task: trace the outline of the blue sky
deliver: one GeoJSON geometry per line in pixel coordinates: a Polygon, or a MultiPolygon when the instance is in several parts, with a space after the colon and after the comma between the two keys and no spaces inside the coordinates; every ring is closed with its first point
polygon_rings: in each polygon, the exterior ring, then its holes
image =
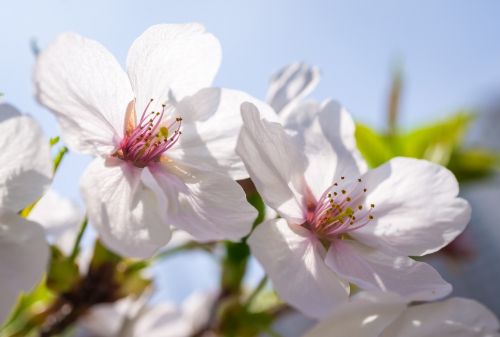
{"type": "MultiPolygon", "coordinates": [[[[404,65],[406,82],[403,106],[403,123],[408,126],[443,116],[460,107],[472,107],[488,93],[500,87],[500,3],[496,1],[363,1],[330,1],[262,0],[228,1],[221,0],[147,1],[50,0],[38,1],[19,0],[14,2],[4,1],[0,8],[0,90],[10,102],[39,119],[49,135],[58,134],[57,127],[49,113],[34,102],[31,75],[33,60],[29,45],[31,39],[35,37],[42,48],[53,40],[60,32],[73,31],[97,40],[109,48],[123,64],[130,43],[152,23],[200,21],[220,39],[224,54],[223,63],[215,84],[246,91],[260,98],[264,97],[269,76],[278,68],[293,61],[303,61],[320,66],[323,75],[321,83],[313,96],[320,99],[331,97],[339,100],[347,106],[356,119],[381,128],[384,124],[383,112],[392,67],[399,62],[404,65]]],[[[78,190],[73,183],[80,175],[87,160],[73,156],[63,164],[63,172],[56,180],[55,185],[74,198],[78,198],[78,190]]]]}
{"type": "MultiPolygon", "coordinates": [[[[331,97],[339,100],[347,106],[356,119],[378,127],[384,126],[384,110],[391,69],[398,62],[404,66],[405,80],[405,94],[403,104],[403,124],[408,126],[444,116],[461,107],[473,107],[490,93],[500,88],[500,1],[436,1],[432,0],[410,1],[340,1],[256,0],[234,1],[221,0],[145,1],[54,0],[34,1],[17,0],[0,2],[0,90],[8,101],[36,117],[50,137],[59,133],[54,119],[34,101],[31,74],[34,59],[29,47],[31,38],[36,38],[41,48],[51,42],[60,32],[73,31],[97,40],[109,48],[123,64],[130,43],[149,26],[158,23],[201,22],[221,40],[224,57],[215,85],[247,91],[257,97],[264,98],[269,77],[275,70],[293,61],[302,61],[319,66],[322,71],[322,81],[312,97],[320,99],[331,97]]],[[[65,161],[54,185],[57,190],[74,199],[78,199],[78,180],[89,158],[72,154],[65,161]]]]}

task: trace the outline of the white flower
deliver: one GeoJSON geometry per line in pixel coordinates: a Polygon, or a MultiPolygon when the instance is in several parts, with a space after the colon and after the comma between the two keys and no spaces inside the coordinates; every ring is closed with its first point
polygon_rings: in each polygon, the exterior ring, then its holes
{"type": "Polygon", "coordinates": [[[279,124],[262,120],[256,107],[249,103],[242,104],[242,114],[244,121],[237,148],[257,189],[265,201],[278,212],[281,218],[269,220],[259,225],[248,240],[253,253],[267,272],[281,298],[311,317],[323,317],[348,296],[350,282],[364,289],[378,289],[395,292],[413,300],[430,300],[446,296],[452,289],[430,265],[413,260],[407,256],[420,256],[437,251],[462,232],[470,217],[470,208],[466,201],[457,197],[458,185],[453,175],[443,167],[426,161],[404,158],[396,158],[369,172],[355,147],[354,124],[348,113],[336,103],[330,101],[323,105],[317,114],[309,118],[307,123],[295,125],[295,137],[290,136],[279,124]]]}
{"type": "Polygon", "coordinates": [[[5,104],[0,104],[0,252],[0,283],[2,287],[0,298],[0,324],[3,322],[15,303],[17,297],[21,292],[30,290],[40,279],[46,268],[49,252],[48,247],[43,230],[37,223],[21,218],[18,212],[39,198],[48,186],[51,178],[51,162],[48,142],[43,136],[41,130],[34,120],[27,116],[23,116],[12,106],[5,104]]]}
{"type": "Polygon", "coordinates": [[[91,310],[81,321],[81,325],[85,328],[80,334],[84,336],[89,335],[83,331],[91,332],[92,336],[101,337],[189,337],[202,328],[210,318],[211,307],[215,299],[211,294],[194,292],[179,307],[172,303],[161,303],[152,305],[146,303],[147,297],[142,297],[137,300],[126,298],[114,304],[106,304],[100,305],[91,310]]]}
{"type": "Polygon", "coordinates": [[[96,42],[71,33],[63,34],[38,57],[35,76],[40,101],[54,112],[61,126],[63,138],[74,150],[98,156],[89,166],[82,180],[82,192],[87,205],[89,218],[106,244],[123,255],[147,258],[170,239],[170,224],[188,232],[200,241],[227,239],[236,240],[247,234],[256,215],[256,210],[247,203],[242,188],[232,180],[248,176],[234,149],[241,122],[239,107],[244,100],[254,101],[271,115],[273,111],[244,93],[226,89],[208,88],[217,72],[221,57],[220,43],[199,24],[159,25],[151,27],[132,44],[127,57],[127,73],[123,71],[112,55],[102,46],[96,42]]]}
{"type": "MultiPolygon", "coordinates": [[[[310,108],[314,109],[317,105],[315,102],[304,102],[302,99],[315,89],[320,79],[320,70],[315,66],[309,66],[303,63],[292,63],[277,71],[271,78],[266,97],[266,101],[274,110],[278,116],[278,120],[284,125],[287,125],[288,119],[298,116],[293,112],[306,110],[306,116],[310,115],[307,109],[310,108]]],[[[275,218],[278,214],[270,207],[265,204],[265,219],[275,218]]]]}
{"type": "Polygon", "coordinates": [[[499,337],[499,323],[494,314],[481,304],[473,300],[462,298],[453,298],[440,302],[430,303],[412,306],[408,306],[405,300],[391,293],[370,293],[357,294],[351,302],[343,305],[334,310],[329,316],[314,327],[303,337],[342,337],[346,336],[367,337],[468,337],[499,337]]]}
{"type": "Polygon", "coordinates": [[[301,99],[308,95],[311,91],[312,92],[319,82],[320,78],[320,73],[318,68],[314,66],[309,66],[303,63],[293,63],[281,69],[273,75],[267,93],[266,101],[282,118],[286,118],[289,112],[297,105],[301,103],[301,99]]]}
{"type": "Polygon", "coordinates": [[[84,216],[82,210],[72,201],[62,196],[53,189],[49,189],[41,199],[37,203],[27,218],[40,224],[44,227],[49,240],[55,243],[64,253],[69,254],[75,241],[79,227],[83,220],[84,216]]]}

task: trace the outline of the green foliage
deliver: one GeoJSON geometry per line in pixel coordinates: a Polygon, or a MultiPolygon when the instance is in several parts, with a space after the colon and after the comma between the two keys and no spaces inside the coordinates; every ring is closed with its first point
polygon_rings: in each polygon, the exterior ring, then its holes
{"type": "Polygon", "coordinates": [[[378,133],[374,130],[367,126],[362,124],[357,124],[355,135],[358,148],[370,167],[376,167],[382,164],[392,158],[396,155],[392,149],[391,143],[388,141],[387,137],[378,133]]]}
{"type": "Polygon", "coordinates": [[[76,285],[80,278],[79,269],[77,264],[66,256],[55,246],[51,246],[51,258],[46,282],[47,288],[56,292],[66,292],[76,285]]]}
{"type": "Polygon", "coordinates": [[[236,243],[230,242],[225,242],[226,253],[222,263],[222,288],[224,292],[229,292],[235,294],[240,294],[241,283],[245,274],[248,260],[250,254],[250,250],[247,244],[243,242],[236,243]]]}
{"type": "Polygon", "coordinates": [[[60,137],[59,136],[55,136],[55,137],[50,138],[49,143],[51,148],[55,145],[60,141],[60,137]]]}
{"type": "Polygon", "coordinates": [[[426,159],[447,166],[453,152],[462,145],[465,134],[474,119],[473,115],[464,112],[460,112],[443,121],[420,127],[400,136],[398,139],[399,147],[401,151],[400,155],[417,158],[426,159]]]}
{"type": "Polygon", "coordinates": [[[96,240],[94,248],[93,256],[90,264],[90,268],[94,269],[98,269],[101,265],[106,264],[111,264],[116,265],[123,259],[119,255],[113,252],[108,249],[98,240],[96,240]]]}
{"type": "Polygon", "coordinates": [[[471,181],[485,178],[489,176],[494,170],[498,170],[500,167],[500,154],[484,149],[460,149],[454,152],[453,152],[448,166],[451,171],[453,171],[459,181],[471,181]]]}
{"type": "Polygon", "coordinates": [[[111,276],[113,280],[108,280],[110,285],[113,285],[114,298],[120,298],[132,295],[133,296],[140,296],[151,284],[151,280],[143,276],[143,271],[150,265],[149,261],[141,261],[126,259],[107,249],[98,239],[95,244],[93,256],[90,265],[90,273],[98,273],[101,271],[112,271],[111,276]]]}
{"type": "Polygon", "coordinates": [[[455,174],[460,181],[465,181],[487,177],[500,167],[499,155],[491,150],[466,148],[463,144],[464,137],[475,118],[472,114],[461,111],[442,121],[432,123],[406,132],[390,134],[379,133],[366,125],[358,124],[355,135],[358,147],[370,167],[377,167],[395,156],[400,156],[425,159],[447,167],[455,174]]]}
{"type": "Polygon", "coordinates": [[[31,292],[20,296],[14,310],[6,322],[0,329],[0,337],[9,336],[30,336],[32,330],[40,323],[36,320],[37,316],[37,313],[40,309],[45,307],[57,297],[46,285],[45,280],[42,280],[31,292]]]}
{"type": "Polygon", "coordinates": [[[220,324],[218,328],[222,336],[229,337],[252,337],[256,336],[261,332],[269,329],[273,321],[273,317],[271,314],[264,312],[249,312],[240,302],[233,298],[228,300],[221,303],[217,317],[220,324]]]}
{"type": "Polygon", "coordinates": [[[247,201],[254,207],[258,210],[258,215],[253,224],[253,228],[254,228],[259,224],[264,221],[265,217],[265,204],[263,200],[260,195],[256,192],[247,197],[247,201]]]}

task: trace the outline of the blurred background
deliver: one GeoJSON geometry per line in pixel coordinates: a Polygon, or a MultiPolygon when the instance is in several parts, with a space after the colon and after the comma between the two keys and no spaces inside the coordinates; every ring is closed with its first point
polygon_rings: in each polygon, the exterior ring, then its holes
{"type": "MultiPolygon", "coordinates": [[[[61,32],[72,31],[101,42],[124,64],[128,48],[134,39],[151,25],[158,23],[180,23],[198,21],[219,38],[223,49],[223,61],[215,85],[242,90],[264,100],[270,75],[290,62],[300,61],[319,66],[323,78],[311,97],[318,99],[333,98],[340,100],[360,123],[378,131],[386,141],[388,110],[397,109],[397,129],[405,132],[423,125],[447,120],[459,111],[474,113],[477,119],[467,124],[454,146],[500,150],[500,2],[496,1],[368,1],[264,0],[227,1],[222,0],[146,1],[51,0],[37,1],[0,1],[0,88],[5,100],[39,120],[48,136],[59,135],[58,128],[53,117],[35,102],[31,77],[35,45],[42,49],[61,32]],[[396,90],[400,103],[388,103],[396,90]]],[[[500,177],[490,173],[477,175],[479,179],[464,179],[461,192],[473,205],[473,219],[465,239],[466,253],[431,258],[447,279],[455,285],[455,294],[477,298],[500,315],[500,177]]],[[[194,290],[209,290],[217,287],[218,267],[211,257],[199,252],[173,257],[156,267],[158,292],[154,300],[181,301],[194,290]]],[[[81,204],[77,182],[90,158],[71,153],[65,158],[53,186],[61,194],[81,204]]],[[[253,263],[248,283],[256,283],[261,273],[257,264],[253,263]]],[[[486,159],[478,156],[462,160],[466,165],[478,163],[480,167],[486,159]]]]}

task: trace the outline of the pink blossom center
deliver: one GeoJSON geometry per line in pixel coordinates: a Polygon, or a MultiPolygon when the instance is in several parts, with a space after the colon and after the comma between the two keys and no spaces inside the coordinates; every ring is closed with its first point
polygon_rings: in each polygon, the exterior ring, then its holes
{"type": "Polygon", "coordinates": [[[336,182],[325,191],[319,201],[315,203],[308,203],[308,210],[306,213],[306,222],[302,225],[313,232],[320,240],[330,242],[362,227],[367,225],[373,218],[372,211],[375,205],[366,203],[366,197],[367,189],[362,182],[361,178],[355,180],[347,181],[342,176],[340,183],[336,182]]]}
{"type": "MultiPolygon", "coordinates": [[[[151,99],[144,110],[139,121],[135,125],[135,113],[131,116],[125,118],[132,118],[134,127],[130,130],[126,130],[123,139],[119,142],[119,147],[113,155],[123,160],[130,162],[138,167],[146,167],[152,162],[158,162],[162,154],[173,146],[178,140],[181,134],[180,128],[182,123],[182,118],[178,117],[174,118],[166,118],[166,104],[162,105],[161,111],[148,111],[153,99],[151,99]]],[[[129,122],[126,119],[125,123],[129,122]]]]}

